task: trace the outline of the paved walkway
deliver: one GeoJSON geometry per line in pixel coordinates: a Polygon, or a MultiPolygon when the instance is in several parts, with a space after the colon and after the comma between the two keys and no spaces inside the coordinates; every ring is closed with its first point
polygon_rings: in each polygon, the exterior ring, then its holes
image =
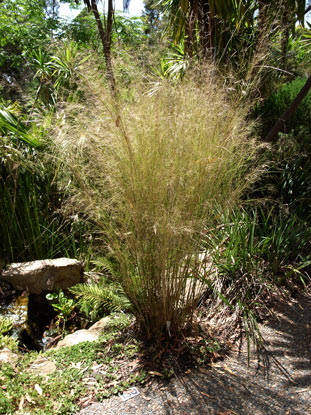
{"type": "Polygon", "coordinates": [[[267,353],[262,354],[258,364],[257,356],[252,352],[249,367],[247,356],[246,345],[242,347],[242,352],[233,351],[230,356],[223,361],[219,362],[209,369],[195,369],[179,378],[175,378],[168,382],[153,381],[148,385],[138,388],[140,394],[124,403],[119,396],[114,396],[100,403],[94,404],[80,411],[78,415],[196,415],[200,414],[227,415],[311,415],[311,296],[300,296],[297,300],[293,300],[289,303],[280,303],[275,306],[276,317],[261,326],[261,330],[266,342],[267,353]]]}

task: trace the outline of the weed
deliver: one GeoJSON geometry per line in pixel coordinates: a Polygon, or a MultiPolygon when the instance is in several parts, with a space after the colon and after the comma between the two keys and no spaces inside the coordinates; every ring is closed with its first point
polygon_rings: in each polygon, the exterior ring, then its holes
{"type": "Polygon", "coordinates": [[[17,339],[12,338],[9,334],[12,329],[13,325],[12,321],[8,318],[1,316],[0,317],[0,349],[4,348],[8,348],[9,350],[14,351],[14,352],[18,350],[18,343],[17,339]]]}
{"type": "Polygon", "coordinates": [[[59,290],[58,294],[56,293],[50,293],[46,295],[46,299],[50,301],[53,308],[57,314],[57,325],[59,329],[62,322],[61,332],[64,332],[66,324],[72,315],[76,306],[75,300],[71,298],[66,297],[62,290],[59,290]]]}

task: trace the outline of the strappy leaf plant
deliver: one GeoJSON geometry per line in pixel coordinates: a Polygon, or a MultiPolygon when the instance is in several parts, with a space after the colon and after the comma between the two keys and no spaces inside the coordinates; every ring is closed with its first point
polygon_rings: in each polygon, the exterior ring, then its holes
{"type": "Polygon", "coordinates": [[[19,141],[23,142],[31,147],[35,147],[39,146],[40,142],[40,138],[34,134],[30,125],[26,123],[25,117],[21,116],[20,113],[19,108],[17,103],[0,102],[0,137],[7,137],[15,143],[19,141]]]}

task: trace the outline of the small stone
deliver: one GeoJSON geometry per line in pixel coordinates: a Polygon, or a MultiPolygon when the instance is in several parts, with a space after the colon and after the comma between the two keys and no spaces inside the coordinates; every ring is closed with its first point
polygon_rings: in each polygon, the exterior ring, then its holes
{"type": "Polygon", "coordinates": [[[99,334],[105,330],[108,325],[111,321],[111,317],[108,316],[101,319],[92,325],[88,330],[88,331],[93,332],[99,333],[99,334]]]}
{"type": "Polygon", "coordinates": [[[78,344],[82,342],[90,342],[98,340],[99,336],[99,334],[95,332],[92,332],[88,330],[84,329],[75,332],[66,336],[64,339],[59,342],[55,348],[56,349],[58,349],[62,347],[69,347],[78,344]]]}
{"type": "Polygon", "coordinates": [[[31,364],[28,370],[30,373],[39,375],[43,376],[47,376],[55,372],[56,371],[56,367],[55,363],[43,357],[39,357],[31,364]]]}
{"type": "Polygon", "coordinates": [[[4,363],[14,364],[14,363],[18,360],[19,356],[8,349],[6,348],[0,350],[0,365],[4,363]]]}

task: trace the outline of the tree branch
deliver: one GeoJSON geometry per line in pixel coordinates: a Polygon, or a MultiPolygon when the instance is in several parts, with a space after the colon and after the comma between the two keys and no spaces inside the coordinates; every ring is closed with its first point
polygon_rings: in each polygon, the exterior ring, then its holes
{"type": "Polygon", "coordinates": [[[311,76],[309,76],[305,84],[294,100],[292,102],[289,107],[281,116],[265,139],[265,141],[270,142],[272,142],[276,140],[278,136],[278,133],[283,130],[285,124],[290,118],[294,112],[298,107],[307,94],[311,88],[311,76]]]}

